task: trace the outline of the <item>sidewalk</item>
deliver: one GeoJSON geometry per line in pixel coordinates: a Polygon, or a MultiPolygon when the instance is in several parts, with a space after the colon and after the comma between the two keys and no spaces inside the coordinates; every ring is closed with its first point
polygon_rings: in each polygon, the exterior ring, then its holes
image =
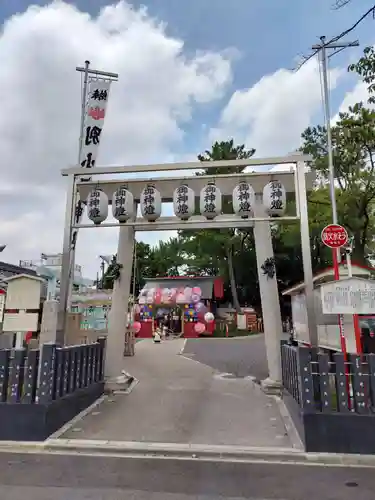
{"type": "Polygon", "coordinates": [[[124,368],[140,381],[129,395],[115,395],[106,399],[89,414],[59,437],[65,439],[187,444],[218,445],[291,449],[292,443],[288,436],[275,399],[265,395],[258,386],[248,379],[233,379],[220,376],[211,368],[179,355],[184,343],[182,339],[155,344],[147,339],[136,344],[136,356],[124,359],[124,368]]]}

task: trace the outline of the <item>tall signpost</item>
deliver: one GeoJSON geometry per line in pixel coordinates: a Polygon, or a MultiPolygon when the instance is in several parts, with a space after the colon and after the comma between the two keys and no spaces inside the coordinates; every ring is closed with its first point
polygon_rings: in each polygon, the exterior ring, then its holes
{"type": "MultiPolygon", "coordinates": [[[[118,80],[118,74],[91,69],[89,61],[85,61],[85,67],[77,67],[76,71],[84,74],[82,93],[82,104],[78,156],[78,164],[83,169],[91,169],[95,168],[106,111],[111,83],[118,80]]],[[[56,338],[57,343],[64,344],[64,337],[66,314],[70,307],[72,285],[74,278],[75,251],[78,233],[78,228],[71,227],[81,222],[84,210],[85,201],[81,200],[76,191],[76,179],[71,176],[68,190],[66,218],[63,245],[62,268],[67,275],[68,279],[61,279],[60,294],[56,338]]],[[[81,181],[90,181],[92,177],[85,175],[80,178],[81,181]]]]}
{"type": "MultiPolygon", "coordinates": [[[[337,253],[341,247],[345,246],[348,242],[348,234],[346,230],[343,226],[336,224],[330,224],[322,230],[321,238],[323,243],[328,247],[332,249],[332,254],[337,256],[337,253]]],[[[344,354],[345,360],[347,360],[347,351],[346,340],[343,325],[343,319],[341,314],[338,317],[340,332],[341,349],[344,354]]],[[[336,261],[334,261],[334,276],[335,280],[339,280],[338,262],[336,257],[336,261]]]]}

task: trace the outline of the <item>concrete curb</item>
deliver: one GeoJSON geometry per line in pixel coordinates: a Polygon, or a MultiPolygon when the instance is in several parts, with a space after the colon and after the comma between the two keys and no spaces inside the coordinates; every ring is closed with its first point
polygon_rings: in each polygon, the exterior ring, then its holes
{"type": "Polygon", "coordinates": [[[284,426],[294,449],[303,450],[304,446],[292,419],[286,406],[282,398],[276,396],[272,396],[276,401],[284,426]]]}
{"type": "Polygon", "coordinates": [[[154,443],[134,442],[55,439],[51,438],[42,443],[28,442],[0,442],[0,452],[17,453],[34,453],[75,454],[96,456],[167,459],[241,462],[253,463],[258,462],[278,464],[290,464],[311,466],[350,467],[358,467],[375,468],[375,455],[353,455],[309,453],[294,449],[253,447],[221,446],[216,446],[193,444],[154,443]]]}

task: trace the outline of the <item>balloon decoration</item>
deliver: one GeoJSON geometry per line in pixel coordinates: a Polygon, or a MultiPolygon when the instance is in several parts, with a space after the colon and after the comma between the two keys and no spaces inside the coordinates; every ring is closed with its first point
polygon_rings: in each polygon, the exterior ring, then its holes
{"type": "Polygon", "coordinates": [[[194,304],[199,302],[201,300],[202,292],[200,288],[198,287],[193,287],[192,290],[191,296],[191,300],[194,304]]]}
{"type": "Polygon", "coordinates": [[[135,333],[139,333],[141,329],[141,323],[137,321],[133,323],[133,329],[135,333]]]}
{"type": "Polygon", "coordinates": [[[203,323],[199,322],[195,324],[194,329],[196,333],[201,334],[205,331],[205,325],[203,323]]]}
{"type": "Polygon", "coordinates": [[[206,312],[206,314],[204,316],[204,320],[208,323],[212,323],[214,320],[215,319],[213,313],[211,312],[206,312]]]}
{"type": "Polygon", "coordinates": [[[181,287],[161,288],[145,288],[141,290],[138,299],[139,304],[154,304],[158,305],[169,304],[194,304],[194,306],[202,301],[202,291],[200,287],[181,287]]]}

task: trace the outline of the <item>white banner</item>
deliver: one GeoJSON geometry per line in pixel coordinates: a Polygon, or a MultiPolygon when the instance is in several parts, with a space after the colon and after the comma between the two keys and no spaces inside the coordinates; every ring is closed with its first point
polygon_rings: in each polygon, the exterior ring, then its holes
{"type": "Polygon", "coordinates": [[[98,80],[90,81],[88,85],[88,99],[87,103],[82,146],[80,157],[80,164],[83,168],[87,169],[95,167],[102,130],[103,128],[111,81],[98,80]]]}
{"type": "MultiPolygon", "coordinates": [[[[97,80],[91,80],[88,84],[88,88],[86,110],[83,135],[82,148],[80,154],[80,164],[83,169],[90,169],[95,167],[97,157],[103,128],[110,87],[111,81],[97,80]]],[[[84,210],[84,205],[82,201],[78,199],[75,206],[73,224],[80,224],[84,210]]],[[[75,248],[78,230],[74,229],[72,232],[72,248],[75,248]]],[[[89,181],[91,177],[85,176],[80,179],[83,181],[89,181]]]]}
{"type": "Polygon", "coordinates": [[[321,286],[321,297],[323,314],[375,314],[375,281],[365,280],[357,278],[350,278],[342,280],[328,283],[321,286]]]}

